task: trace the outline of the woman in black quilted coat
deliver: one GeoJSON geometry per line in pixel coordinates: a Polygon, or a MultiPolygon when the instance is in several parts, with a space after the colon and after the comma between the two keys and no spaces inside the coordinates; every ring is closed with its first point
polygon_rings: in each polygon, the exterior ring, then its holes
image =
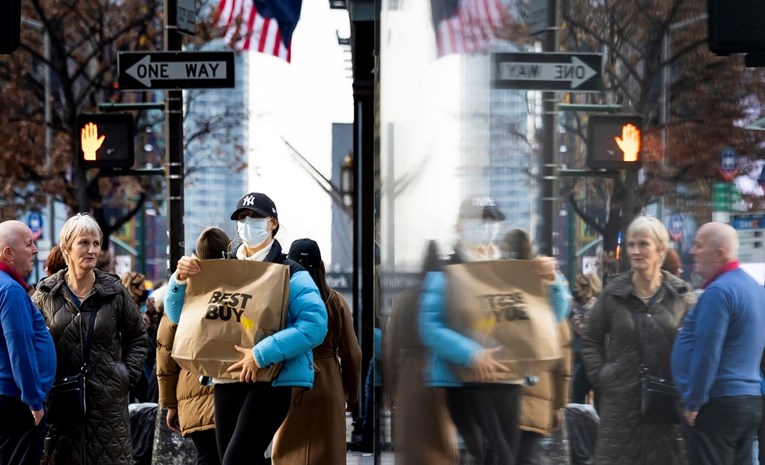
{"type": "Polygon", "coordinates": [[[644,418],[640,412],[641,386],[635,324],[637,320],[645,360],[649,373],[671,379],[670,354],[680,320],[694,300],[690,285],[660,269],[669,243],[668,233],[662,223],[655,218],[640,216],[627,229],[627,250],[632,268],[629,272],[612,277],[591,311],[582,335],[582,360],[591,382],[600,395],[600,421],[596,450],[596,464],[603,465],[681,465],[686,462],[680,425],[644,418]]]}
{"type": "Polygon", "coordinates": [[[51,423],[45,442],[44,463],[51,465],[109,465],[116,464],[133,465],[127,394],[130,387],[138,381],[147,352],[147,337],[139,310],[117,276],[94,269],[101,250],[102,233],[96,221],[89,214],[78,214],[67,221],[61,230],[59,240],[68,267],[46,278],[39,283],[33,299],[47,321],[57,352],[57,379],[78,373],[83,361],[83,347],[90,319],[96,318],[89,360],[89,373],[86,386],[87,414],[82,421],[51,423]]]}

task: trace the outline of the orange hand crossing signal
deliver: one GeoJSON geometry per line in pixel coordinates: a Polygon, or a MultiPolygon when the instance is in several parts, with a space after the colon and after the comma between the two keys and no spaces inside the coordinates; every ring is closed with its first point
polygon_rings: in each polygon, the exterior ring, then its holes
{"type": "Polygon", "coordinates": [[[77,122],[80,133],[78,156],[79,165],[81,169],[98,168],[131,168],[134,163],[134,123],[133,116],[128,113],[112,113],[108,114],[78,114],[77,122]]]}
{"type": "Polygon", "coordinates": [[[105,139],[106,135],[98,136],[98,126],[90,121],[81,129],[81,147],[84,156],[84,160],[89,161],[96,161],[96,153],[103,143],[105,139]]]}
{"type": "Polygon", "coordinates": [[[618,170],[622,169],[631,170],[639,170],[641,165],[641,138],[642,118],[637,115],[626,115],[600,114],[589,116],[588,125],[588,145],[587,160],[588,166],[592,169],[618,170]]]}
{"type": "Polygon", "coordinates": [[[636,162],[638,159],[638,154],[640,150],[640,130],[632,124],[625,124],[622,128],[622,138],[616,137],[614,139],[623,154],[622,161],[627,162],[636,162]]]}

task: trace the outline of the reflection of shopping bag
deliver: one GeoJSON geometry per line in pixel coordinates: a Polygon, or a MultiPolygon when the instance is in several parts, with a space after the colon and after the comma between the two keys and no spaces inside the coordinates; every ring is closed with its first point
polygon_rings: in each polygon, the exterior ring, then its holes
{"type": "MultiPolygon", "coordinates": [[[[228,379],[238,379],[239,372],[226,372],[227,368],[241,359],[242,355],[234,349],[234,345],[251,348],[258,342],[282,329],[286,322],[289,293],[289,269],[287,265],[241,260],[201,260],[202,272],[188,278],[183,309],[175,337],[172,356],[182,368],[207,376],[228,379]]],[[[257,381],[270,381],[278,375],[281,363],[267,368],[257,369],[257,381]]]]}
{"type": "MultiPolygon", "coordinates": [[[[556,320],[550,305],[545,284],[531,270],[532,262],[523,260],[502,260],[475,262],[446,266],[448,311],[450,320],[456,329],[472,338],[486,348],[503,347],[496,357],[509,371],[501,374],[501,379],[515,379],[536,375],[549,369],[561,358],[561,353],[556,320]]],[[[471,370],[459,369],[459,376],[466,381],[472,381],[471,370]]]]}

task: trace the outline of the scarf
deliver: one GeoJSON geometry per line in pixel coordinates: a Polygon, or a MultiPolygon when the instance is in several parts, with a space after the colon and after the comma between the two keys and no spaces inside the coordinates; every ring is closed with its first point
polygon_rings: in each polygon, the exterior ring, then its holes
{"type": "Polygon", "coordinates": [[[16,270],[11,267],[4,262],[0,262],[0,270],[5,272],[21,285],[24,290],[27,290],[29,287],[28,283],[16,272],[16,270]]]}
{"type": "Polygon", "coordinates": [[[726,272],[734,270],[738,268],[740,264],[736,259],[727,263],[721,267],[712,274],[704,283],[701,287],[705,289],[716,279],[721,275],[726,272]]]}
{"type": "Polygon", "coordinates": [[[237,259],[245,260],[258,261],[263,261],[266,257],[270,251],[275,241],[271,240],[271,242],[265,247],[254,254],[250,256],[246,256],[245,247],[243,244],[236,252],[237,259]]]}

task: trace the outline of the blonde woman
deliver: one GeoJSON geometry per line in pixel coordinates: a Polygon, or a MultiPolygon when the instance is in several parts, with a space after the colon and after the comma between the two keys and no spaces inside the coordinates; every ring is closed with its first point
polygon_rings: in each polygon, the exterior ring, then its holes
{"type": "Polygon", "coordinates": [[[655,218],[641,215],[631,223],[627,230],[626,241],[631,270],[626,273],[613,276],[590,312],[582,336],[582,357],[588,376],[600,398],[600,419],[596,455],[596,463],[614,465],[675,465],[685,463],[680,425],[643,418],[640,411],[641,389],[638,344],[642,345],[643,359],[650,374],[670,378],[670,355],[680,319],[694,299],[689,284],[660,269],[669,245],[669,236],[663,224],[655,218]]]}
{"type": "Polygon", "coordinates": [[[75,423],[63,422],[50,424],[45,446],[45,464],[132,464],[132,448],[128,407],[128,390],[139,380],[147,351],[147,337],[140,313],[135,303],[116,275],[103,272],[95,267],[101,251],[102,235],[100,227],[90,214],[80,213],[67,220],[60,232],[59,243],[68,267],[41,281],[32,299],[45,317],[55,344],[58,363],[57,380],[78,373],[83,363],[83,348],[90,320],[96,318],[90,352],[86,394],[87,412],[83,421],[75,423]]]}

